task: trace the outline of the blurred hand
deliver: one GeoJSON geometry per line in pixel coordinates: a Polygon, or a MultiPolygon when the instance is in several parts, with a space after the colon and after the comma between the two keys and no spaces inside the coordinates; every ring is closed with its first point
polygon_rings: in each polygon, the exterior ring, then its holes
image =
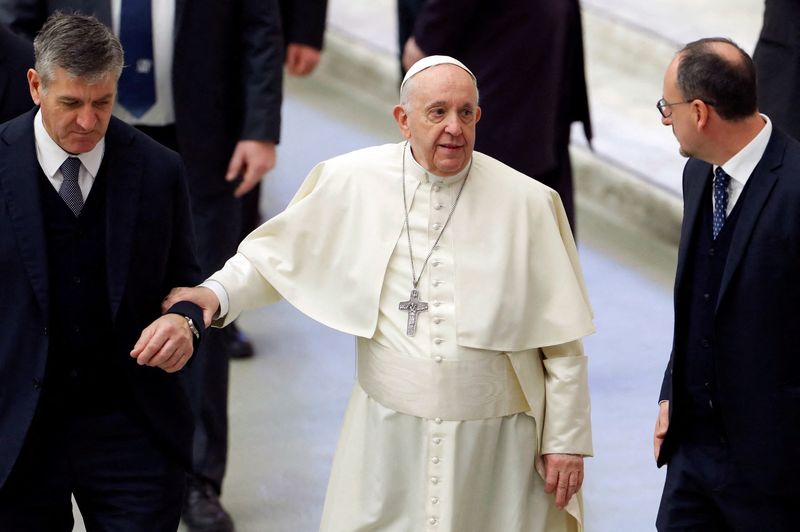
{"type": "Polygon", "coordinates": [[[582,484],[584,476],[584,468],[583,457],[579,455],[565,454],[547,454],[543,456],[545,471],[545,492],[550,493],[555,492],[555,502],[558,508],[563,509],[574,494],[578,492],[582,484]]]}
{"type": "Polygon", "coordinates": [[[661,447],[669,425],[669,401],[664,401],[659,404],[659,410],[654,433],[654,455],[657,462],[660,453],[661,447]]]}
{"type": "Polygon", "coordinates": [[[219,301],[215,293],[207,287],[178,287],[172,289],[162,302],[162,312],[166,312],[167,310],[180,301],[189,301],[202,308],[205,327],[208,328],[211,324],[215,315],[219,309],[219,301]]]}
{"type": "Polygon", "coordinates": [[[177,314],[165,314],[144,329],[130,354],[131,357],[136,358],[138,364],[161,368],[168,373],[172,373],[182,369],[193,353],[193,335],[185,318],[177,314]]]}
{"type": "Polygon", "coordinates": [[[286,54],[286,60],[285,62],[288,73],[294,76],[305,76],[311,73],[316,67],[320,60],[321,54],[320,50],[304,44],[295,43],[291,43],[287,45],[286,54]]]}
{"type": "Polygon", "coordinates": [[[414,37],[410,37],[405,44],[402,57],[402,63],[405,70],[409,70],[412,65],[427,55],[424,51],[420,49],[415,40],[414,37]]]}
{"type": "Polygon", "coordinates": [[[237,197],[241,197],[249,191],[262,180],[263,176],[273,168],[276,162],[275,143],[271,141],[251,140],[240,140],[237,144],[231,158],[225,178],[228,181],[233,181],[241,174],[242,181],[233,193],[237,197]]]}

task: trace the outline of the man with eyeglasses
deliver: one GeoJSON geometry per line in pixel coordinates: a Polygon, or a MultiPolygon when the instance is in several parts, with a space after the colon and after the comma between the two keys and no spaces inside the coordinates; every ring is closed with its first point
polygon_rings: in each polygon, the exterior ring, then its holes
{"type": "Polygon", "coordinates": [[[800,284],[795,280],[800,267],[800,145],[771,124],[770,119],[757,111],[755,71],[751,58],[731,40],[711,37],[688,44],[676,56],[665,73],[662,98],[657,104],[664,125],[671,126],[683,155],[689,158],[683,174],[684,215],[675,286],[675,325],[672,352],[664,377],[654,438],[654,451],[658,466],[669,464],[657,522],[658,531],[718,530],[777,531],[795,530],[800,517],[797,450],[800,439],[800,349],[793,339],[800,320],[800,284]]]}

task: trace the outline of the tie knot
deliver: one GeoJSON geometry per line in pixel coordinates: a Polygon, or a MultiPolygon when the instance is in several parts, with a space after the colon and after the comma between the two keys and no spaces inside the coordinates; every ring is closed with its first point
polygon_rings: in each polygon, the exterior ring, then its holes
{"type": "Polygon", "coordinates": [[[81,163],[79,158],[75,157],[68,157],[62,164],[60,168],[63,177],[65,181],[77,181],[80,167],[81,163]]]}
{"type": "Polygon", "coordinates": [[[722,168],[721,165],[715,169],[715,183],[718,187],[722,186],[726,188],[731,178],[722,168]]]}

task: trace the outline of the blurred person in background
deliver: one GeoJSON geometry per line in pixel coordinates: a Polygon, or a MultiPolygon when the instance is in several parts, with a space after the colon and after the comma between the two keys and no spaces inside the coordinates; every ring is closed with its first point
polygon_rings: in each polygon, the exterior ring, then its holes
{"type": "MultiPolygon", "coordinates": [[[[411,36],[401,47],[405,69],[425,55],[443,54],[457,57],[473,70],[480,81],[481,106],[485,116],[480,125],[476,149],[555,189],[561,196],[571,227],[575,230],[572,171],[569,150],[571,123],[581,121],[588,141],[592,136],[584,68],[583,41],[579,0],[507,2],[498,3],[491,0],[424,0],[415,19],[411,36]]],[[[411,12],[415,0],[400,0],[411,12]]]]}
{"type": "Polygon", "coordinates": [[[26,74],[28,69],[33,67],[33,48],[30,42],[14,34],[7,28],[0,23],[0,124],[19,115],[28,110],[33,106],[28,85],[26,81],[26,74]]]}

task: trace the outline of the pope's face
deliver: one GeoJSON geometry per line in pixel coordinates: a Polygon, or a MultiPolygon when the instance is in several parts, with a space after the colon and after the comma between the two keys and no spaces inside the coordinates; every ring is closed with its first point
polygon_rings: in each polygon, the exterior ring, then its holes
{"type": "Polygon", "coordinates": [[[394,115],[405,138],[409,140],[414,157],[418,163],[431,173],[441,176],[455,175],[469,163],[474,146],[476,124],[480,118],[480,109],[477,104],[477,93],[474,83],[468,73],[456,65],[444,64],[425,69],[412,78],[407,108],[395,106],[394,115]]]}
{"type": "Polygon", "coordinates": [[[87,152],[94,148],[107,131],[116,92],[116,77],[110,74],[94,82],[70,76],[63,68],[56,67],[53,78],[45,87],[39,74],[33,69],[28,71],[29,88],[34,102],[40,106],[44,127],[52,139],[65,151],[72,154],[79,154],[87,152]]]}

